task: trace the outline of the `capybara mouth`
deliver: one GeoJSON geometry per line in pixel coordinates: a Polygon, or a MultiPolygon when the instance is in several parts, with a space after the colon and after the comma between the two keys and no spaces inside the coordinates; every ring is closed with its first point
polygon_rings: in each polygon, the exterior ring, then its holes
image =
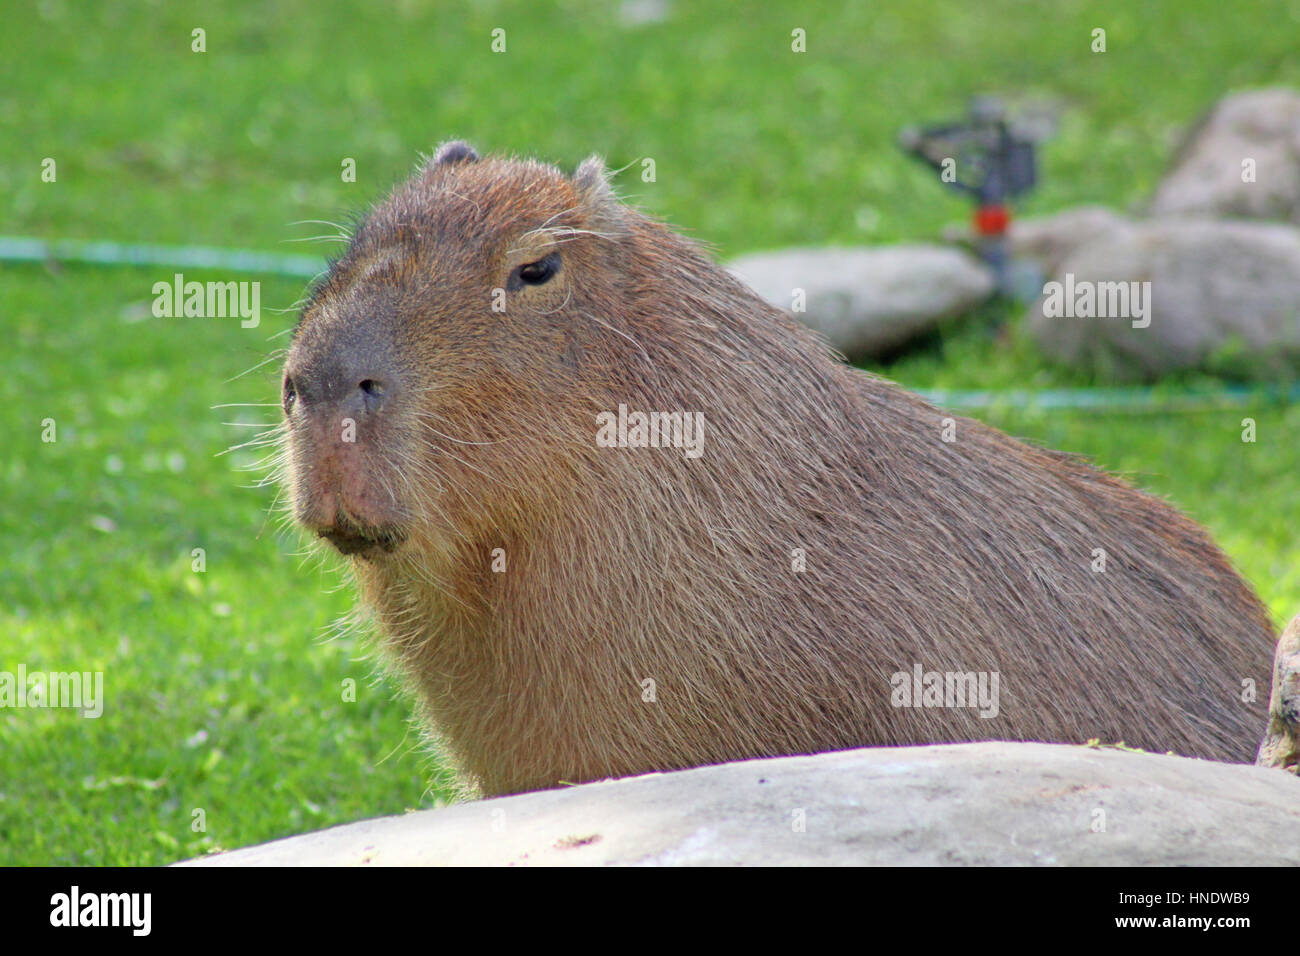
{"type": "Polygon", "coordinates": [[[356,556],[367,559],[375,557],[381,553],[392,553],[405,539],[405,535],[398,529],[392,527],[376,528],[365,528],[347,520],[338,520],[333,527],[318,532],[319,537],[326,539],[342,554],[348,556],[356,556]]]}

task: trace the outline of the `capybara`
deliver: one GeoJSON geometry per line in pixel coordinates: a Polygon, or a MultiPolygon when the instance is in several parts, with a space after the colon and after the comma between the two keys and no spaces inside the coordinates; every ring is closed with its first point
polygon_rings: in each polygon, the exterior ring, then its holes
{"type": "Polygon", "coordinates": [[[452,141],[368,214],[305,304],[285,366],[286,477],[296,519],[349,557],[362,595],[437,738],[481,793],[496,794],[733,760],[857,747],[992,739],[1077,742],[1093,739],[1226,761],[1251,761],[1263,727],[1273,634],[1263,606],[1204,531],[1167,504],[1070,456],[1023,443],[973,420],[953,417],[890,382],[847,366],[812,334],[731,277],[696,244],[616,199],[600,160],[585,160],[571,177],[538,161],[484,157],[452,141]]]}

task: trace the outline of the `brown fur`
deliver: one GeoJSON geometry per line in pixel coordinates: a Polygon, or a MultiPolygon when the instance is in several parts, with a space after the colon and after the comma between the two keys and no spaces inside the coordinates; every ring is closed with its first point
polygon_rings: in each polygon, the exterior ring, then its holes
{"type": "Polygon", "coordinates": [[[490,795],[745,758],[856,747],[990,739],[1080,742],[1091,738],[1235,762],[1253,757],[1265,708],[1240,700],[1244,678],[1266,688],[1272,635],[1264,608],[1203,531],[1166,504],[1065,455],[1024,444],[976,421],[957,418],[955,442],[940,440],[946,413],[888,382],[843,365],[807,331],[733,279],[694,244],[614,199],[599,164],[588,160],[571,179],[547,164],[478,157],[453,144],[373,211],[306,307],[286,368],[307,377],[322,363],[365,359],[402,383],[379,411],[360,422],[353,449],[331,439],[329,406],[296,404],[289,417],[290,486],[298,517],[316,531],[346,527],[385,543],[351,559],[362,592],[431,723],[462,769],[490,795]],[[983,720],[972,710],[891,707],[891,676],[920,662],[926,670],[999,672],[1000,716],[983,720]],[[693,461],[674,448],[597,448],[596,414],[630,408],[704,413],[705,454],[693,461]],[[505,314],[491,311],[492,295],[517,265],[559,251],[563,269],[549,284],[507,292],[505,314]],[[1092,571],[1093,548],[1106,549],[1106,572],[1092,571]],[[806,549],[806,572],[792,571],[794,548],[806,549]],[[506,573],[490,570],[495,548],[506,552],[506,573]],[[654,702],[642,700],[645,679],[655,681],[654,702]]]}

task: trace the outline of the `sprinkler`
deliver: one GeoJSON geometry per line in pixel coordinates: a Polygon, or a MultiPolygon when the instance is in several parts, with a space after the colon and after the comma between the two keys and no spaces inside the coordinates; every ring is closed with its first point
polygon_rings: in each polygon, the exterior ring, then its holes
{"type": "Polygon", "coordinates": [[[995,273],[1000,292],[1010,294],[1013,284],[1005,235],[1010,221],[1009,200],[1031,190],[1037,181],[1036,142],[1050,132],[1045,128],[1009,122],[1001,101],[991,97],[973,97],[966,120],[923,128],[908,127],[899,136],[900,147],[938,171],[943,184],[974,197],[976,204],[973,221],[979,254],[995,273]]]}

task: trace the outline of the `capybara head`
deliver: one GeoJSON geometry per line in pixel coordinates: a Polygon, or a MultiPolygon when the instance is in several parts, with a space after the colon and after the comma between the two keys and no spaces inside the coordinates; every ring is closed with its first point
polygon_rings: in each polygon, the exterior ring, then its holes
{"type": "Polygon", "coordinates": [[[419,173],[370,214],[305,306],[286,363],[283,385],[293,506],[297,519],[346,554],[377,563],[417,539],[425,549],[479,524],[509,521],[558,476],[544,452],[576,417],[569,395],[591,393],[609,365],[602,361],[602,317],[632,278],[616,259],[622,208],[612,196],[602,163],[593,157],[569,177],[544,164],[481,158],[464,142],[443,145],[419,173]],[[520,454],[521,428],[529,449],[520,454]]]}

